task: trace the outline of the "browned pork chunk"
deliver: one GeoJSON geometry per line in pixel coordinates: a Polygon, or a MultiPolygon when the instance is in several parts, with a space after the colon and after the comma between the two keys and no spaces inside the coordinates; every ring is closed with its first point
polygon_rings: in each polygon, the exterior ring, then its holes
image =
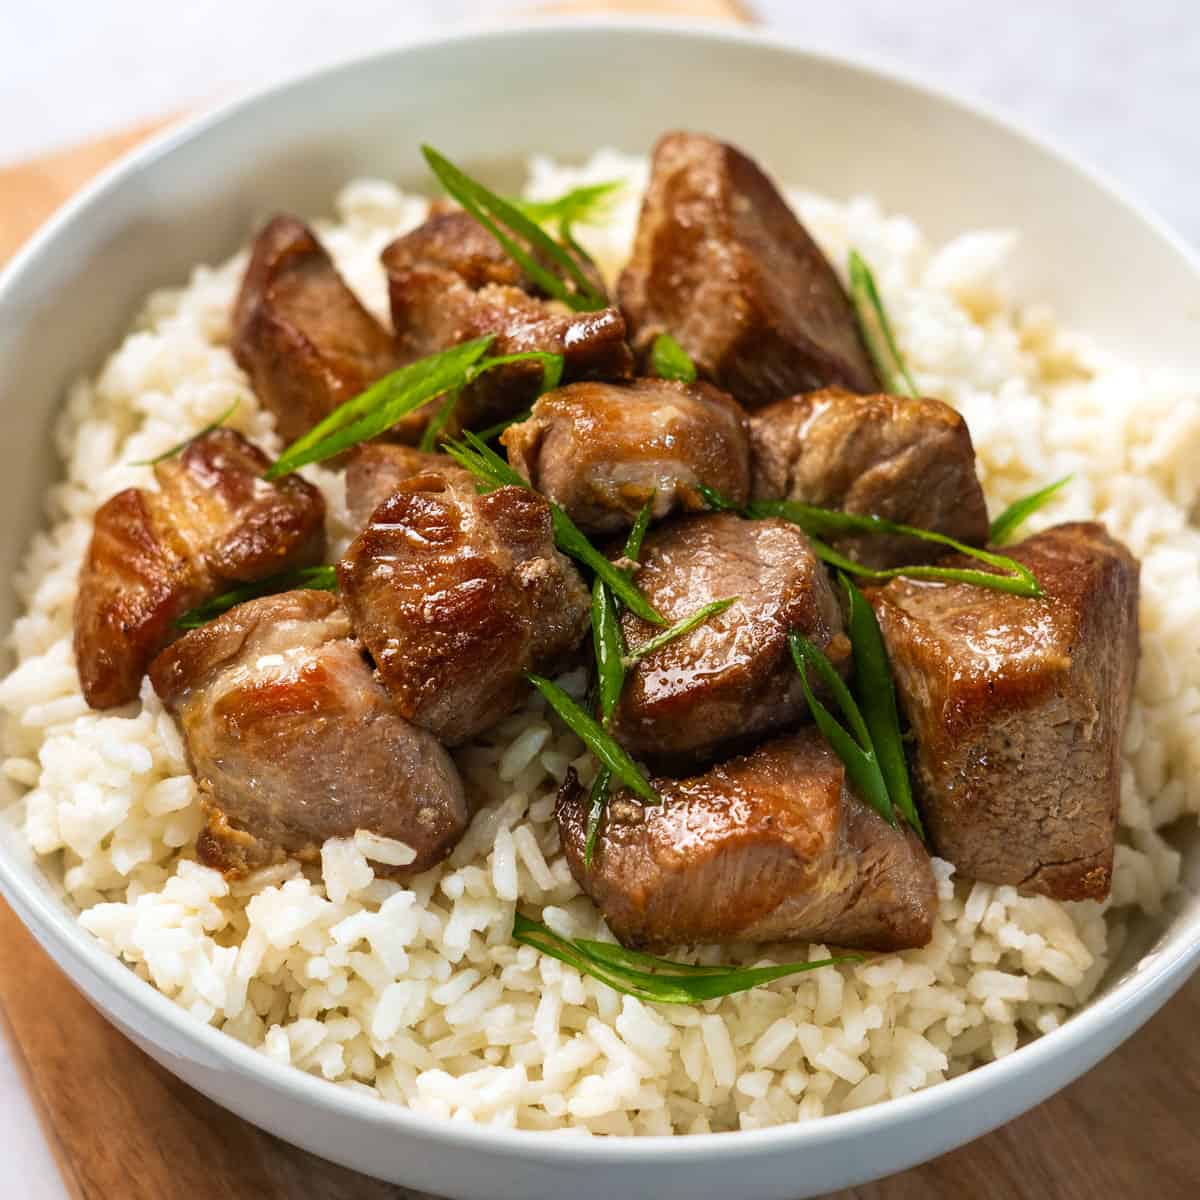
{"type": "Polygon", "coordinates": [[[470,815],[460,779],[448,755],[431,735],[399,717],[352,636],[349,621],[333,596],[317,591],[296,591],[249,601],[185,636],[155,659],[150,674],[156,691],[180,723],[208,822],[197,844],[200,861],[234,876],[288,857],[315,862],[325,840],[362,831],[403,842],[415,852],[415,859],[402,867],[375,864],[379,874],[404,875],[427,869],[445,856],[465,830],[470,815]]]}
{"type": "Polygon", "coordinates": [[[411,447],[389,442],[371,442],[354,448],[344,475],[347,507],[354,524],[360,528],[365,525],[376,508],[396,491],[403,482],[419,474],[439,474],[456,485],[472,487],[475,478],[446,455],[426,452],[411,447]]]}
{"type": "MultiPolygon", "coordinates": [[[[629,378],[632,365],[623,316],[615,307],[578,314],[540,296],[494,239],[465,212],[437,212],[422,226],[389,245],[381,255],[388,275],[392,313],[399,352],[409,362],[482,335],[495,334],[489,353],[497,355],[536,351],[564,354],[564,380],[629,378]]],[[[531,403],[539,390],[543,370],[538,362],[525,362],[491,371],[462,391],[455,412],[462,425],[477,426],[508,418],[531,403]]]]}
{"type": "Polygon", "coordinates": [[[270,463],[259,450],[233,431],[217,429],[193,440],[179,456],[154,466],[160,491],[128,489],[110,498],[95,514],[92,538],[81,569],[74,618],[74,651],[83,693],[92,708],[107,708],[133,701],[151,658],[176,635],[175,618],[228,587],[319,561],[324,549],[324,501],[319,491],[294,474],[269,484],[260,477],[270,463]]]}
{"type": "MultiPolygon", "coordinates": [[[[973,446],[965,421],[942,401],[879,394],[862,397],[836,387],[782,400],[754,413],[750,421],[754,499],[788,499],[932,530],[971,545],[984,545],[989,526],[983,493],[976,474],[973,446]]],[[[837,550],[866,565],[881,568],[930,562],[944,554],[944,548],[914,538],[851,534],[827,538],[837,550]]]]}
{"type": "Polygon", "coordinates": [[[626,945],[660,950],[687,943],[813,941],[884,952],[927,945],[936,909],[936,890],[929,860],[916,835],[890,826],[852,791],[838,757],[812,726],[684,780],[654,779],[664,804],[643,806],[623,792],[611,799],[602,822],[590,870],[584,864],[588,802],[572,775],[560,793],[557,814],[561,840],[574,877],[599,906],[612,932],[626,945]]]}
{"type": "Polygon", "coordinates": [[[962,584],[925,584],[901,579],[870,593],[894,668],[900,701],[915,736],[914,784],[935,852],[954,863],[962,875],[1067,900],[1102,898],[1109,891],[1119,796],[1119,752],[1138,656],[1138,563],[1098,524],[1060,525],[1004,551],[1031,568],[1047,594],[1043,600],[1026,599],[962,584]]]}
{"type": "Polygon", "coordinates": [[[544,395],[535,404],[530,419],[510,427],[502,437],[512,464],[537,489],[560,504],[586,532],[611,533],[628,527],[653,494],[655,519],[675,510],[702,510],[707,506],[695,485],[703,483],[741,504],[748,498],[750,463],[745,414],[731,398],[709,385],[643,379],[624,385],[579,382],[544,395]]]}
{"type": "Polygon", "coordinates": [[[835,272],[765,173],[735,148],[703,135],[675,131],[662,137],[655,148],[649,187],[644,201],[631,260],[620,277],[618,293],[636,355],[645,359],[658,333],[671,333],[706,376],[750,409],[799,392],[835,383],[859,392],[876,392],[879,385],[858,331],[855,316],[835,272]]]}
{"type": "MultiPolygon", "coordinates": [[[[302,221],[287,215],[275,217],[258,235],[234,310],[233,352],[239,365],[246,371],[261,403],[274,415],[281,438],[290,443],[373,382],[398,366],[391,335],[364,307],[343,281],[327,252],[302,221]]],[[[405,427],[415,434],[424,424],[424,416],[409,421],[405,427]]]]}
{"type": "Polygon", "coordinates": [[[545,499],[524,488],[505,487],[484,496],[434,475],[419,475],[403,483],[377,510],[337,567],[343,601],[401,714],[453,746],[501,720],[525,695],[524,671],[554,672],[564,665],[588,629],[589,598],[577,571],[554,547],[549,507],[545,499]]]}
{"type": "MultiPolygon", "coordinates": [[[[781,520],[746,521],[726,513],[681,518],[651,530],[644,543],[635,582],[665,619],[673,623],[715,600],[737,596],[736,603],[686,635],[648,655],[630,671],[611,724],[614,735],[635,754],[668,771],[686,770],[801,719],[807,712],[800,681],[789,654],[788,630],[799,630],[840,666],[848,659],[849,645],[829,576],[799,528],[781,520]]],[[[621,621],[628,647],[635,648],[659,631],[626,611],[621,621]]]]}

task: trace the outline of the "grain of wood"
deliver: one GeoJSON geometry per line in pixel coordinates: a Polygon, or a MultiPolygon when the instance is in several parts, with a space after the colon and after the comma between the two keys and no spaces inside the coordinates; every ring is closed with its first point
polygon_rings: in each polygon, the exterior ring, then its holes
{"type": "MultiPolygon", "coordinates": [[[[0,901],[0,1011],[11,1031],[44,1128],[73,1200],[191,1200],[198,1196],[235,1200],[433,1200],[423,1194],[373,1181],[281,1142],[211,1103],[154,1063],[92,1009],[0,901]]],[[[1146,1028],[1089,1075],[1028,1115],[958,1151],[889,1179],[839,1193],[828,1200],[1095,1200],[1149,1196],[1157,1200],[1193,1200],[1200,1192],[1200,1144],[1194,1134],[1200,1106],[1200,979],[1194,979],[1146,1028]]],[[[0,172],[0,264],[62,202],[106,163],[162,126],[160,121],[0,172]]],[[[607,4],[559,3],[554,9],[677,12],[741,20],[746,10],[733,0],[617,0],[607,4]]]]}

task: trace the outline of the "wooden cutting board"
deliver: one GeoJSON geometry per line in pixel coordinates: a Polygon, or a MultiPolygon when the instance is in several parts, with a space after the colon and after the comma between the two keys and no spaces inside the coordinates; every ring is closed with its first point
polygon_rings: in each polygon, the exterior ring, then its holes
{"type": "MultiPolygon", "coordinates": [[[[362,1177],[279,1141],[207,1101],[145,1056],[91,1009],[0,900],[0,1022],[14,1049],[70,1195],[83,1200],[193,1200],[196,1196],[240,1200],[420,1200],[420,1194],[362,1177]]],[[[1148,1196],[1163,1200],[1200,1197],[1200,982],[1198,977],[1135,1037],[1088,1076],[1023,1118],[961,1150],[887,1180],[838,1194],[837,1200],[1089,1200],[1148,1196]]],[[[0,262],[7,258],[49,214],[101,167],[165,122],[156,122],[0,172],[0,262]]],[[[556,12],[589,8],[686,13],[744,20],[744,10],[731,0],[645,0],[641,3],[559,3],[556,12]]]]}

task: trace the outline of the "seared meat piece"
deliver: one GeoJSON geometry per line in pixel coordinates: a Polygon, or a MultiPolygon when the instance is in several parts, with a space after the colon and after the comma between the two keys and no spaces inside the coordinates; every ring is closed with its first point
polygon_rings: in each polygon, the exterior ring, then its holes
{"type": "MultiPolygon", "coordinates": [[[[260,401],[274,415],[281,438],[293,442],[335,409],[399,365],[389,332],[368,312],[343,281],[327,252],[308,228],[293,216],[276,216],[258,235],[234,310],[233,354],[247,374],[260,401]]],[[[403,428],[419,434],[427,414],[411,417],[403,428]]]]}
{"type": "Polygon", "coordinates": [[[173,622],[179,615],[231,586],[319,561],[324,551],[324,501],[319,491],[295,474],[269,484],[260,478],[270,462],[258,449],[232,430],[216,429],[193,440],[180,455],[154,466],[160,491],[128,489],[112,497],[96,511],[92,538],[82,566],[74,617],[74,651],[83,693],[92,708],[109,708],[134,700],[149,662],[178,632],[173,622]]]}
{"type": "MultiPolygon", "coordinates": [[[[424,225],[392,243],[383,252],[398,348],[404,361],[414,360],[476,337],[496,334],[489,353],[497,356],[531,350],[564,354],[564,380],[629,378],[633,361],[625,339],[625,320],[616,308],[577,313],[536,295],[498,243],[465,212],[434,213],[424,225]]],[[[467,427],[489,424],[517,413],[536,398],[542,375],[540,363],[515,364],[486,373],[461,393],[455,414],[467,427]]]]}
{"type": "Polygon", "coordinates": [[[700,482],[742,504],[748,497],[750,465],[745,414],[733,400],[710,385],[642,379],[627,385],[577,383],[547,394],[536,402],[530,419],[510,427],[502,437],[512,464],[540,491],[559,503],[585,532],[612,533],[629,527],[653,492],[655,517],[659,519],[675,509],[702,510],[707,506],[695,487],[700,482]]]}
{"type": "Polygon", "coordinates": [[[363,527],[380,503],[393,494],[404,481],[421,474],[438,474],[455,484],[473,488],[474,477],[445,454],[430,453],[394,443],[372,442],[357,447],[353,452],[345,472],[346,502],[355,526],[363,527]]]}
{"type": "Polygon", "coordinates": [[[208,823],[197,844],[200,861],[234,876],[288,857],[315,862],[326,838],[352,836],[358,829],[406,843],[417,853],[415,861],[403,868],[376,865],[378,874],[405,875],[424,870],[444,858],[464,831],[470,818],[461,782],[449,756],[431,735],[400,718],[354,640],[348,619],[333,596],[317,591],[294,591],[247,602],[180,639],[157,658],[151,668],[152,685],[181,726],[208,823]]]}
{"type": "Polygon", "coordinates": [[[574,877],[599,906],[612,932],[627,946],[663,949],[686,943],[815,941],[882,952],[927,945],[937,905],[935,883],[927,854],[914,833],[891,827],[856,795],[846,779],[842,763],[814,727],[807,727],[687,780],[655,779],[664,804],[643,806],[624,792],[612,797],[603,820],[590,871],[584,865],[588,802],[572,774],[560,792],[557,813],[561,841],[574,877]]]}
{"type": "Polygon", "coordinates": [[[1060,525],[1004,551],[1032,569],[1047,594],[1044,600],[1025,599],[962,584],[931,584],[899,579],[868,594],[881,624],[895,673],[900,701],[916,739],[913,783],[935,852],[954,863],[963,876],[1065,899],[1103,898],[1109,890],[1119,795],[1119,752],[1138,656],[1138,564],[1098,523],[1060,525]]]}
{"type": "MultiPolygon", "coordinates": [[[[850,648],[828,573],[813,553],[807,538],[796,526],[781,520],[746,521],[727,513],[681,518],[649,531],[634,580],[665,619],[674,622],[719,598],[738,597],[737,603],[645,658],[630,671],[610,728],[629,751],[669,771],[685,770],[800,720],[808,711],[787,643],[788,630],[798,630],[824,651],[835,665],[845,664],[850,648]]],[[[627,644],[634,649],[658,631],[626,611],[621,620],[627,644]]]]}
{"type": "MultiPolygon", "coordinates": [[[[937,400],[885,395],[860,396],[834,388],[784,399],[756,412],[750,419],[754,499],[788,499],[858,514],[867,514],[938,532],[970,545],[984,545],[989,527],[984,497],[976,475],[974,452],[966,423],[953,409],[937,400]]],[[[828,539],[839,551],[867,565],[881,568],[931,562],[945,553],[943,548],[912,538],[852,534],[828,539]]]]}
{"type": "Polygon", "coordinates": [[[767,176],[739,150],[704,135],[677,132],[665,135],[655,147],[650,183],[643,205],[632,256],[619,281],[619,303],[629,325],[634,352],[644,360],[658,333],[671,332],[704,375],[751,409],[795,393],[835,383],[859,392],[877,392],[878,382],[858,330],[853,310],[832,267],[767,176]]]}
{"type": "Polygon", "coordinates": [[[337,567],[343,601],[401,714],[454,746],[502,719],[518,704],[527,689],[521,673],[530,670],[551,674],[564,665],[588,629],[589,597],[576,570],[554,547],[549,507],[544,498],[524,488],[504,487],[483,497],[438,475],[420,475],[406,481],[378,508],[337,567]]]}

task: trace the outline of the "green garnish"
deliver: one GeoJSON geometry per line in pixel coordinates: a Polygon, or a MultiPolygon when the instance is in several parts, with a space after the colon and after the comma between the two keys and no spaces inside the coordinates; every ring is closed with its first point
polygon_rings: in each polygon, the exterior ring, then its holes
{"type": "Polygon", "coordinates": [[[628,535],[623,551],[623,557],[635,564],[639,561],[643,541],[653,515],[653,506],[656,495],[656,490],[652,490],[650,496],[638,513],[628,535]]]}
{"type": "MultiPolygon", "coordinates": [[[[556,544],[561,551],[587,566],[611,588],[615,596],[633,613],[650,623],[664,627],[667,623],[624,573],[594,547],[561,507],[553,501],[549,501],[556,544]]],[[[472,473],[489,490],[504,486],[530,487],[529,483],[500,456],[475,434],[466,431],[461,440],[446,442],[446,452],[461,466],[472,473]]]]}
{"type": "Polygon", "coordinates": [[[924,831],[913,798],[909,773],[900,725],[892,672],[882,634],[873,609],[861,592],[844,574],[841,578],[847,595],[848,605],[847,629],[851,640],[855,672],[855,690],[859,698],[863,718],[891,803],[924,841],[924,831]]]}
{"type": "Polygon", "coordinates": [[[1001,545],[1011,541],[1014,533],[1030,516],[1049,502],[1074,476],[1068,475],[1039,490],[1016,501],[1005,509],[991,524],[989,539],[994,544],[1001,545]]]}
{"type": "Polygon", "coordinates": [[[511,426],[529,419],[532,415],[532,409],[528,408],[521,412],[496,423],[481,430],[475,431],[475,436],[485,443],[495,439],[511,426]]]}
{"type": "Polygon", "coordinates": [[[724,611],[737,601],[738,597],[731,597],[711,602],[703,606],[640,645],[627,652],[623,659],[623,667],[627,669],[635,665],[647,656],[680,637],[686,634],[711,617],[724,611]]]}
{"type": "Polygon", "coordinates": [[[627,664],[624,639],[613,594],[603,579],[597,575],[593,582],[592,609],[592,630],[597,672],[599,700],[603,726],[608,726],[624,686],[627,664]]]}
{"type": "Polygon", "coordinates": [[[864,342],[884,390],[890,393],[915,397],[920,395],[898,347],[871,270],[857,251],[852,249],[849,255],[850,294],[864,342]]]}
{"type": "Polygon", "coordinates": [[[607,804],[612,775],[608,768],[601,766],[597,772],[590,789],[588,818],[584,852],[584,867],[590,871],[601,820],[607,804]]]}
{"type": "Polygon", "coordinates": [[[843,763],[848,776],[863,799],[894,827],[896,823],[893,806],[867,726],[858,705],[824,653],[797,632],[791,631],[788,638],[792,657],[797,669],[806,701],[817,726],[843,763]],[[808,668],[814,669],[831,692],[849,726],[849,732],[840,725],[823,703],[816,698],[808,681],[808,668]]]}
{"type": "Polygon", "coordinates": [[[657,376],[665,380],[675,380],[693,384],[697,377],[697,370],[693,361],[683,348],[671,334],[664,332],[656,337],[652,346],[651,358],[654,371],[657,376]]]}
{"type": "MultiPolygon", "coordinates": [[[[593,603],[593,635],[596,640],[597,671],[603,723],[608,724],[624,684],[625,672],[624,662],[625,644],[617,613],[617,602],[611,590],[602,578],[598,577],[594,580],[593,603]],[[599,623],[597,619],[597,603],[602,606],[599,623]],[[596,634],[602,626],[607,626],[603,635],[596,634]],[[603,649],[598,639],[601,635],[604,640],[603,649]],[[611,626],[607,624],[611,612],[611,626]],[[616,666],[611,665],[616,657],[616,666]]],[[[590,869],[600,825],[609,797],[612,775],[608,768],[601,766],[591,786],[584,856],[585,869],[590,869]]],[[[635,565],[639,557],[643,540],[651,520],[655,495],[654,490],[639,512],[629,533],[623,551],[623,557],[635,565]]],[[[626,568],[626,573],[632,575],[632,568],[626,568]]]]}
{"type": "Polygon", "coordinates": [[[407,365],[379,379],[360,394],[340,406],[300,438],[293,442],[270,467],[264,477],[271,481],[304,465],[336,456],[352,446],[378,436],[406,416],[443,395],[460,391],[491,369],[522,361],[541,362],[543,370],[543,387],[556,386],[562,372],[562,356],[538,351],[490,357],[484,356],[495,335],[486,335],[443,350],[407,365]]]}
{"type": "Polygon", "coordinates": [[[434,415],[425,426],[418,444],[418,449],[423,452],[432,452],[436,450],[438,438],[448,423],[457,404],[459,396],[458,390],[454,390],[447,393],[434,415]]]}
{"type": "Polygon", "coordinates": [[[1028,568],[1010,557],[975,548],[933,531],[905,525],[874,516],[841,512],[790,500],[754,501],[741,507],[704,485],[696,485],[710,507],[719,511],[732,511],[750,519],[780,517],[800,527],[808,536],[818,558],[844,572],[869,579],[888,580],[899,577],[964,583],[1029,598],[1039,598],[1044,594],[1036,578],[1028,568]],[[846,532],[898,535],[944,546],[1006,572],[999,574],[975,569],[922,565],[877,569],[860,564],[835,550],[822,539],[824,535],[846,532]]]}
{"type": "Polygon", "coordinates": [[[562,938],[544,925],[517,912],[514,916],[513,940],[557,959],[625,994],[650,1002],[676,1004],[698,1004],[707,1000],[741,992],[792,975],[842,963],[863,961],[861,955],[848,955],[809,962],[750,968],[718,965],[711,966],[680,963],[595,940],[562,938]]]}
{"type": "Polygon", "coordinates": [[[519,199],[510,202],[531,220],[543,225],[555,224],[561,229],[576,223],[597,224],[606,218],[616,196],[625,185],[619,179],[592,184],[580,185],[551,200],[538,201],[519,199]]]}
{"type": "Polygon", "coordinates": [[[592,753],[612,775],[646,803],[657,804],[662,800],[640,769],[619,744],[581,707],[558,685],[541,676],[527,672],[524,677],[535,686],[563,721],[587,746],[592,753]]]}
{"type": "Polygon", "coordinates": [[[135,466],[153,466],[173,458],[180,454],[194,441],[222,427],[238,408],[240,401],[236,400],[217,418],[192,435],[151,459],[135,461],[129,465],[135,466]]]}
{"type": "Polygon", "coordinates": [[[277,574],[226,592],[184,613],[176,619],[175,624],[180,629],[189,630],[198,628],[240,604],[260,597],[298,589],[336,591],[338,587],[335,567],[326,565],[310,567],[277,574]]]}
{"type": "Polygon", "coordinates": [[[575,311],[592,311],[606,307],[608,300],[585,270],[586,262],[555,241],[534,221],[513,204],[504,200],[467,175],[429,145],[422,145],[421,150],[430,168],[448,193],[477,221],[487,229],[508,254],[544,293],[565,303],[575,311]],[[544,266],[547,261],[557,268],[557,274],[544,266]],[[526,245],[519,244],[509,233],[521,239],[526,245]]]}

